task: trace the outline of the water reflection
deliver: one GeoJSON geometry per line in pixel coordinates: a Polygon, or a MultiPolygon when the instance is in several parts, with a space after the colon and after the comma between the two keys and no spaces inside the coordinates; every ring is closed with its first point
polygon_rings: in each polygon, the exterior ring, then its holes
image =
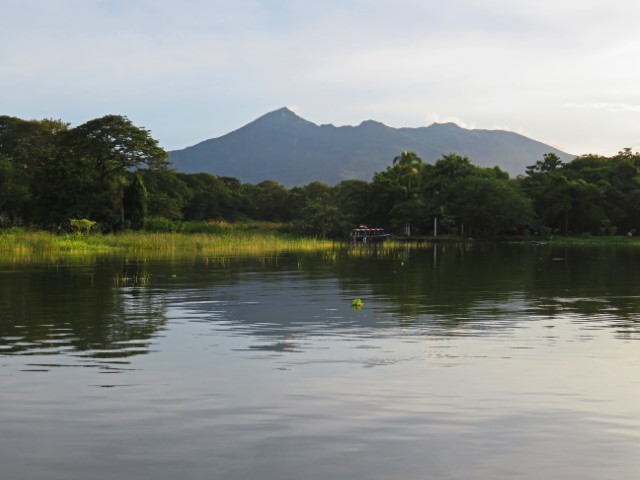
{"type": "MultiPolygon", "coordinates": [[[[128,364],[117,360],[149,352],[152,339],[160,333],[166,323],[164,302],[150,288],[127,285],[116,286],[118,276],[132,266],[120,261],[115,263],[109,262],[85,266],[71,265],[33,265],[26,267],[5,268],[0,277],[0,355],[51,356],[62,355],[92,363],[103,369],[112,369],[116,365],[128,364]]],[[[63,365],[52,361],[32,365],[44,369],[54,365],[63,365]]]]}
{"type": "Polygon", "coordinates": [[[378,251],[373,255],[346,249],[312,255],[281,254],[273,257],[168,259],[151,261],[107,257],[82,265],[55,263],[0,266],[0,380],[4,386],[0,414],[0,463],[7,478],[65,479],[85,476],[88,470],[96,480],[138,477],[170,480],[177,477],[280,480],[341,478],[375,480],[393,478],[444,478],[490,480],[497,478],[635,478],[640,465],[637,454],[640,428],[637,351],[640,274],[635,269],[639,254],[633,250],[580,249],[476,244],[378,251]],[[364,301],[361,311],[351,308],[354,297],[364,301]]]}
{"type": "Polygon", "coordinates": [[[474,335],[517,328],[519,323],[565,316],[587,328],[609,328],[621,339],[639,338],[640,273],[636,268],[639,252],[629,249],[582,249],[469,244],[434,245],[429,249],[409,249],[369,251],[348,249],[313,255],[285,255],[257,258],[194,258],[187,261],[148,262],[122,259],[106,259],[87,265],[54,265],[4,266],[0,279],[0,355],[68,355],[89,360],[113,360],[148,353],[169,320],[216,322],[219,326],[246,334],[278,338],[251,348],[283,352],[299,349],[289,341],[290,335],[311,335],[356,329],[361,333],[388,327],[416,328],[429,335],[474,335]],[[360,313],[348,308],[353,298],[363,298],[366,307],[360,313]]]}

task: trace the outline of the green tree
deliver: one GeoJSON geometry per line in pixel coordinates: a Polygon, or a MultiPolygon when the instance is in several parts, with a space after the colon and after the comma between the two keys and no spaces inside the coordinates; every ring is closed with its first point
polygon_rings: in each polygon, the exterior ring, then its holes
{"type": "Polygon", "coordinates": [[[96,172],[100,182],[105,183],[110,177],[123,175],[128,171],[139,168],[143,165],[150,169],[166,168],[168,164],[166,151],[158,146],[158,141],[151,136],[149,131],[142,127],[137,127],[126,117],[118,115],[106,115],[106,116],[89,121],[69,131],[67,135],[67,144],[74,153],[83,157],[96,172]]]}
{"type": "Polygon", "coordinates": [[[247,211],[250,218],[257,220],[261,220],[282,222],[286,222],[292,220],[292,211],[289,192],[283,185],[271,180],[267,180],[255,185],[245,185],[244,189],[247,200],[247,211]]]}
{"type": "Polygon", "coordinates": [[[432,165],[428,165],[422,172],[422,197],[425,203],[424,210],[424,218],[425,228],[430,228],[433,218],[437,219],[440,233],[456,233],[457,231],[452,204],[457,198],[458,182],[463,178],[474,175],[482,175],[482,169],[472,164],[471,160],[466,156],[461,156],[455,153],[449,153],[444,155],[432,165]]]}
{"type": "MultiPolygon", "coordinates": [[[[561,163],[555,154],[546,154],[542,160],[527,168],[527,175],[521,181],[522,189],[533,201],[536,214],[544,225],[555,231],[561,232],[566,235],[570,233],[598,232],[603,226],[611,224],[611,219],[620,220],[624,215],[616,203],[622,195],[614,191],[613,184],[620,185],[620,178],[616,179],[614,163],[605,158],[591,155],[579,157],[567,164],[561,163]]],[[[623,176],[638,176],[634,168],[628,161],[625,169],[620,163],[618,173],[623,176]]]]}
{"type": "Polygon", "coordinates": [[[532,206],[530,200],[512,183],[504,179],[492,178],[488,176],[471,175],[455,180],[452,185],[452,193],[455,192],[448,201],[450,210],[461,230],[468,234],[487,237],[511,233],[527,227],[532,217],[532,206]]]}
{"type": "MultiPolygon", "coordinates": [[[[82,184],[81,193],[89,183],[92,193],[88,197],[76,199],[90,208],[88,217],[97,219],[105,230],[121,229],[124,225],[123,195],[129,173],[145,166],[150,169],[163,169],[167,167],[167,154],[151,136],[149,131],[141,127],[136,127],[127,117],[116,115],[107,115],[100,118],[89,121],[65,133],[63,137],[64,157],[56,160],[54,169],[68,170],[68,174],[76,176],[77,183],[82,184]],[[78,176],[78,170],[85,170],[78,176]]],[[[71,209],[79,206],[71,204],[71,209]]]]}
{"type": "Polygon", "coordinates": [[[543,159],[537,161],[534,165],[528,166],[526,168],[527,175],[531,176],[537,174],[545,174],[550,172],[554,172],[560,170],[564,165],[560,158],[556,154],[551,152],[543,155],[543,159]]]}
{"type": "Polygon", "coordinates": [[[325,238],[328,236],[334,236],[338,237],[346,235],[345,225],[345,221],[339,209],[334,205],[329,203],[317,201],[310,201],[303,209],[298,219],[293,222],[293,227],[296,232],[321,238],[325,238]]]}
{"type": "Polygon", "coordinates": [[[406,201],[412,198],[417,194],[421,177],[420,174],[425,165],[415,152],[404,151],[399,155],[394,157],[389,172],[403,188],[406,201]]]}
{"type": "Polygon", "coordinates": [[[478,236],[492,236],[515,232],[523,228],[531,220],[532,210],[530,202],[518,188],[518,184],[510,180],[508,174],[497,167],[485,168],[474,165],[468,157],[450,153],[443,156],[433,164],[423,169],[422,190],[424,222],[431,222],[435,216],[438,221],[440,233],[456,233],[463,232],[478,236]]]}
{"type": "Polygon", "coordinates": [[[231,177],[219,177],[206,173],[199,173],[195,174],[178,174],[178,178],[184,182],[192,192],[192,196],[186,203],[183,209],[185,220],[224,220],[235,221],[245,217],[245,204],[242,192],[243,187],[240,181],[231,177]]]}
{"type": "Polygon", "coordinates": [[[526,168],[526,176],[521,181],[522,190],[533,202],[535,212],[543,226],[556,230],[566,231],[568,227],[568,217],[571,206],[572,197],[569,181],[564,172],[564,166],[554,153],[544,154],[543,159],[526,168]]]}
{"type": "Polygon", "coordinates": [[[124,212],[126,225],[133,230],[140,230],[144,228],[147,215],[147,201],[148,193],[145,187],[140,174],[135,174],[129,185],[125,188],[124,195],[124,212]]]}
{"type": "Polygon", "coordinates": [[[30,199],[30,193],[28,183],[21,179],[22,176],[19,168],[14,165],[2,155],[0,155],[0,226],[8,226],[17,224],[24,217],[26,208],[30,199]]]}
{"type": "Polygon", "coordinates": [[[368,182],[360,180],[345,180],[334,186],[332,194],[334,203],[339,210],[346,223],[351,227],[356,226],[363,223],[367,223],[370,209],[371,190],[371,186],[368,182]]]}
{"type": "Polygon", "coordinates": [[[184,181],[184,177],[171,170],[159,169],[142,169],[139,173],[148,192],[147,206],[149,218],[162,218],[170,220],[182,220],[184,215],[183,210],[193,196],[193,192],[184,181]]]}
{"type": "Polygon", "coordinates": [[[373,225],[384,228],[389,228],[392,221],[391,212],[396,204],[406,201],[406,191],[397,181],[388,168],[383,172],[376,172],[371,183],[367,214],[364,219],[365,224],[373,225]]]}
{"type": "Polygon", "coordinates": [[[68,129],[68,124],[58,120],[47,119],[39,121],[35,120],[23,120],[18,118],[6,116],[0,116],[0,212],[9,224],[34,221],[34,213],[36,200],[33,189],[42,168],[59,155],[59,136],[68,129]]]}
{"type": "Polygon", "coordinates": [[[384,172],[375,172],[370,190],[369,214],[365,222],[388,228],[399,229],[403,223],[410,222],[414,224],[422,223],[422,214],[421,183],[426,165],[414,152],[404,151],[399,155],[393,158],[392,163],[384,172]]]}
{"type": "Polygon", "coordinates": [[[593,221],[588,228],[592,231],[605,228],[610,229],[614,226],[625,232],[635,229],[640,223],[640,178],[638,169],[640,165],[638,161],[640,154],[635,154],[629,149],[625,149],[616,155],[609,158],[597,155],[585,155],[578,157],[566,166],[565,170],[568,177],[573,180],[582,180],[595,187],[599,190],[600,194],[596,204],[589,209],[592,213],[591,217],[593,221]]]}

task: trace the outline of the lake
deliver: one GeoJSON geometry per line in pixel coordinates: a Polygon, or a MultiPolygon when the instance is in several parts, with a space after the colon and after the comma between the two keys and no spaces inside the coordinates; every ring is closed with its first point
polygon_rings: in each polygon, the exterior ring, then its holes
{"type": "Polygon", "coordinates": [[[380,250],[344,249],[314,254],[281,254],[274,256],[145,260],[108,256],[82,260],[0,263],[0,462],[3,479],[204,479],[367,479],[636,479],[640,473],[640,248],[590,248],[475,243],[380,250]],[[353,299],[362,299],[362,309],[352,308],[353,299]]]}

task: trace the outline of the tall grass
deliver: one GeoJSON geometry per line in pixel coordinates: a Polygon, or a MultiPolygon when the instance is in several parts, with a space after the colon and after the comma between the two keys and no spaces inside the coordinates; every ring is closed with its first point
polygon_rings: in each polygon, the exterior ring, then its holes
{"type": "Polygon", "coordinates": [[[587,236],[573,237],[565,237],[561,236],[553,237],[548,240],[551,244],[556,245],[579,246],[640,246],[640,237],[626,236],[587,236]]]}
{"type": "MultiPolygon", "coordinates": [[[[330,253],[347,248],[348,242],[299,237],[284,232],[281,225],[263,222],[232,224],[221,222],[209,222],[205,224],[192,224],[180,227],[178,231],[173,231],[173,223],[164,231],[127,232],[111,234],[65,234],[57,235],[49,232],[18,229],[0,230],[0,260],[4,262],[26,262],[61,258],[78,260],[107,255],[131,255],[141,258],[150,258],[190,256],[224,257],[239,256],[265,256],[287,252],[330,253]]],[[[408,243],[389,241],[384,244],[364,247],[360,245],[350,247],[347,254],[357,256],[380,256],[391,255],[409,248],[408,243]]]]}
{"type": "MultiPolygon", "coordinates": [[[[276,252],[289,250],[294,251],[311,251],[332,248],[336,242],[327,240],[297,237],[280,232],[272,225],[270,230],[266,225],[241,225],[220,224],[207,226],[205,229],[215,233],[189,233],[172,231],[166,232],[127,232],[112,234],[92,234],[88,235],[72,234],[57,235],[47,232],[18,229],[0,230],[0,252],[7,254],[74,254],[106,252],[119,253],[143,253],[149,256],[182,253],[219,254],[234,254],[276,252]]],[[[195,225],[187,228],[195,230],[195,225]]]]}

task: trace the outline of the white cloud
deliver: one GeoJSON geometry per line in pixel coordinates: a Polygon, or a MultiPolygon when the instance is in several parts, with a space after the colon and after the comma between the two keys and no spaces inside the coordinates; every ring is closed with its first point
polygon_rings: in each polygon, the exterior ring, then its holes
{"type": "Polygon", "coordinates": [[[459,117],[454,115],[445,115],[443,116],[436,112],[432,112],[425,117],[426,124],[441,123],[454,123],[463,128],[468,129],[476,129],[477,125],[472,122],[467,122],[459,117]]]}
{"type": "Polygon", "coordinates": [[[566,108],[572,109],[595,110],[602,110],[610,112],[636,112],[640,113],[640,104],[619,104],[603,102],[586,102],[584,103],[569,103],[562,105],[566,108]]]}
{"type": "Polygon", "coordinates": [[[295,103],[315,123],[356,124],[369,117],[394,126],[416,126],[433,121],[424,112],[448,112],[437,119],[469,127],[492,128],[497,125],[517,125],[520,131],[539,140],[568,146],[574,153],[589,149],[621,148],[638,134],[633,118],[640,103],[640,69],[633,61],[640,53],[635,23],[640,13],[640,2],[621,0],[612,5],[593,0],[574,1],[436,0],[352,0],[316,2],[285,0],[274,2],[255,0],[221,1],[131,0],[42,2],[35,0],[6,0],[3,4],[3,28],[0,32],[0,102],[9,114],[83,121],[103,113],[122,113],[141,120],[170,148],[179,148],[231,130],[272,109],[295,103]]]}

